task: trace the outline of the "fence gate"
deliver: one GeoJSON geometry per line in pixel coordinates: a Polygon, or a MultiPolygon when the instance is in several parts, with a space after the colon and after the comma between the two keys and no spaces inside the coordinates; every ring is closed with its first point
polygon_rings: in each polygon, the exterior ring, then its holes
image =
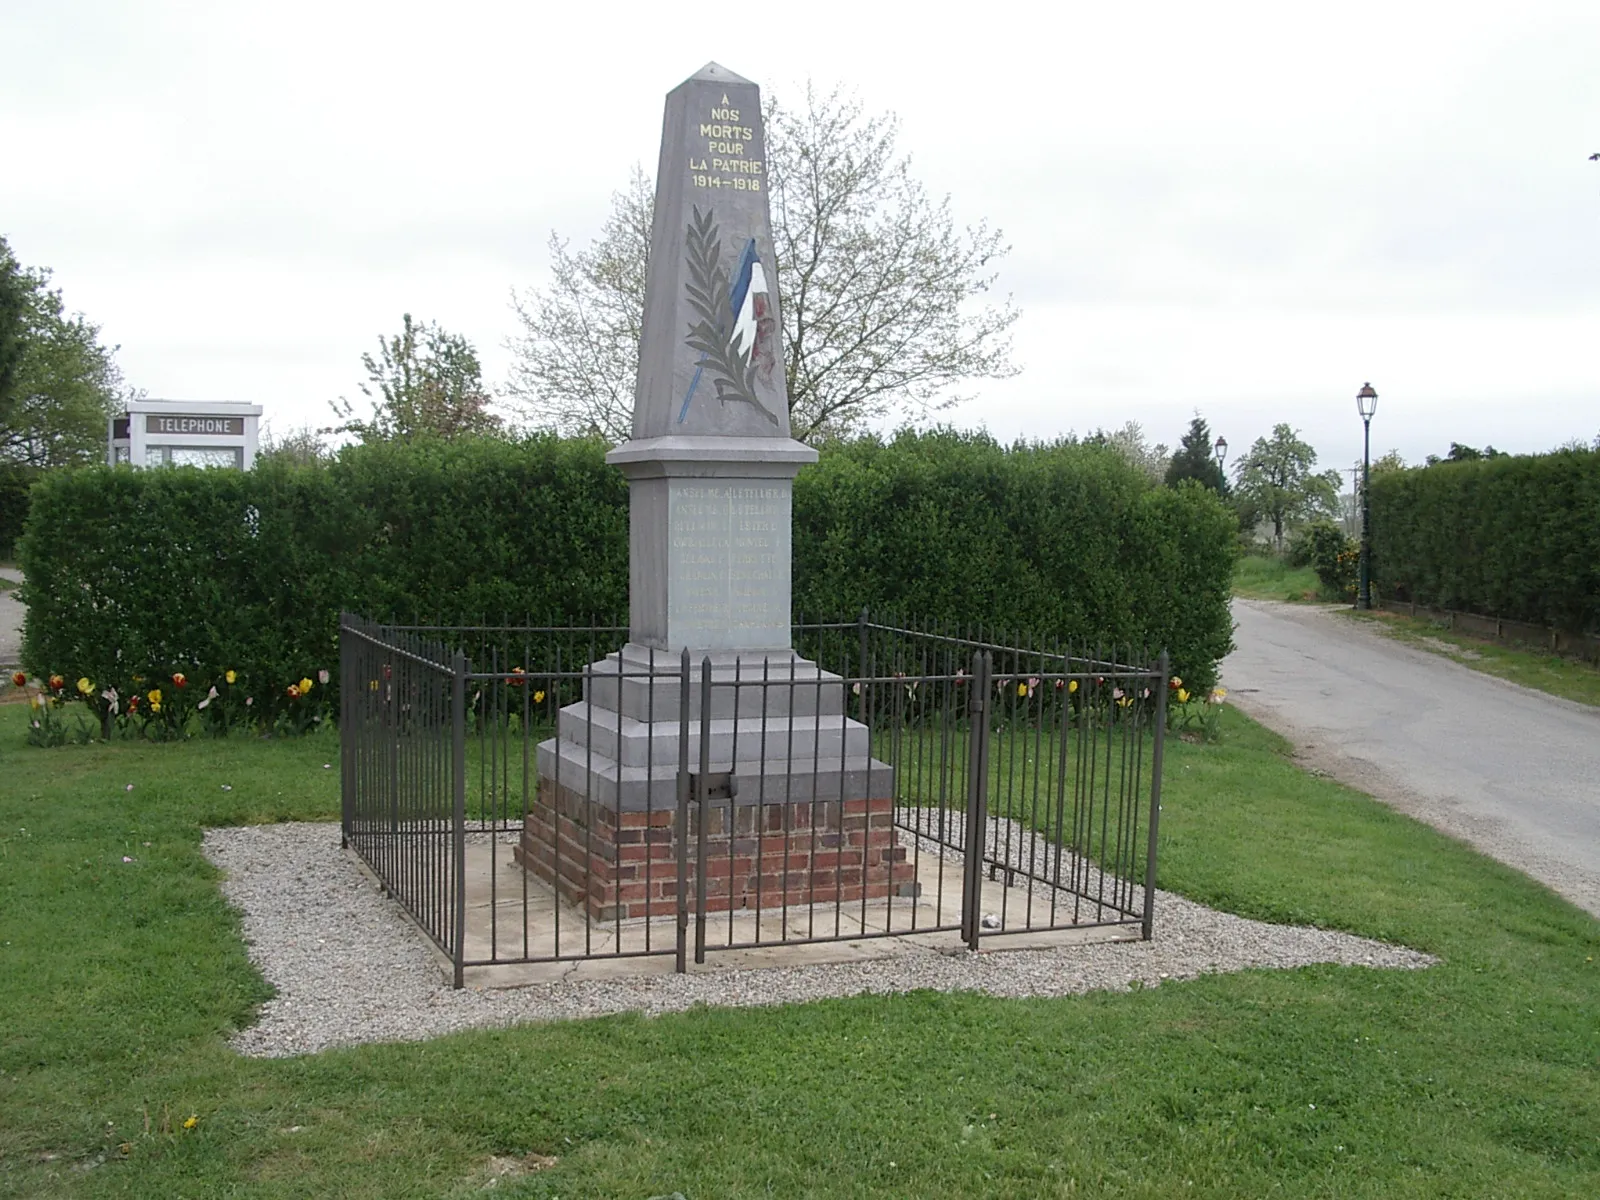
{"type": "Polygon", "coordinates": [[[625,627],[383,627],[347,614],[341,621],[343,839],[449,960],[458,987],[469,968],[670,955],[680,971],[716,952],[895,936],[980,947],[986,940],[1063,929],[1118,925],[1150,938],[1168,669],[1164,653],[1153,666],[955,630],[917,631],[867,620],[795,625],[793,654],[693,659],[627,645],[625,627]]]}

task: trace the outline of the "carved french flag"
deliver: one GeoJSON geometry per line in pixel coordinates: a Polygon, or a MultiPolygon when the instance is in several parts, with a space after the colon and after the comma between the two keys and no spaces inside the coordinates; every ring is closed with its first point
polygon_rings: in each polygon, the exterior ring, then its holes
{"type": "Polygon", "coordinates": [[[770,339],[769,299],[767,283],[754,239],[750,239],[742,254],[730,293],[730,306],[734,321],[730,345],[747,364],[755,353],[762,359],[768,356],[760,353],[768,348],[763,344],[770,339]]]}

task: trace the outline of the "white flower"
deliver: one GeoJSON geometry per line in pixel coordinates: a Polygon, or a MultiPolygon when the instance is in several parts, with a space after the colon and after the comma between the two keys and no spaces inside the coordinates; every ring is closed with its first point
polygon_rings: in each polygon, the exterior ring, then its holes
{"type": "Polygon", "coordinates": [[[318,680],[321,685],[328,685],[330,678],[330,672],[326,669],[322,669],[318,671],[318,680]]]}
{"type": "Polygon", "coordinates": [[[118,711],[118,694],[115,688],[109,688],[101,693],[102,698],[108,701],[108,709],[109,713],[115,715],[118,711]]]}
{"type": "Polygon", "coordinates": [[[204,699],[197,704],[197,710],[205,709],[219,694],[216,687],[212,686],[204,699]]]}

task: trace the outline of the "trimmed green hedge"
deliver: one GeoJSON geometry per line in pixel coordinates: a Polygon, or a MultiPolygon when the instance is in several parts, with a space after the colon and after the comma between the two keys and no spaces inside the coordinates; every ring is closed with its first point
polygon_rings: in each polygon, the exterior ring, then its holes
{"type": "MultiPolygon", "coordinates": [[[[250,473],[95,468],[52,473],[37,486],[21,551],[29,610],[22,655],[29,670],[103,682],[188,671],[200,683],[231,667],[260,690],[264,721],[286,708],[284,685],[335,667],[337,613],[346,608],[386,621],[453,624],[508,619],[567,624],[626,619],[628,489],[599,442],[538,436],[521,442],[392,443],[350,448],[328,467],[267,464],[250,473]]],[[[1234,529],[1223,504],[1201,487],[1153,488],[1111,451],[1073,445],[1003,448],[984,436],[940,433],[858,442],[829,450],[795,484],[795,607],[810,617],[850,615],[862,608],[914,618],[964,622],[1037,636],[1170,647],[1175,667],[1195,688],[1209,687],[1232,634],[1227,609],[1234,529]]]]}
{"type": "Polygon", "coordinates": [[[22,658],[29,671],[111,682],[125,694],[132,673],[158,680],[180,668],[206,684],[218,671],[236,669],[252,687],[259,720],[270,721],[291,707],[283,687],[322,668],[337,674],[337,619],[341,608],[406,623],[480,623],[487,618],[563,622],[626,611],[627,491],[621,476],[603,463],[603,443],[538,437],[526,442],[393,443],[353,448],[328,467],[268,464],[248,473],[186,469],[147,471],[101,468],[53,472],[37,487],[21,550],[28,607],[22,658]]]}
{"type": "Polygon", "coordinates": [[[828,450],[797,479],[794,497],[794,605],[797,612],[830,618],[866,609],[917,622],[935,620],[973,624],[1015,635],[1171,649],[1175,669],[1196,690],[1213,686],[1217,662],[1231,647],[1230,595],[1236,521],[1212,492],[1192,482],[1177,489],[1157,488],[1113,450],[1070,444],[1001,447],[985,436],[941,432],[901,436],[886,445],[870,438],[828,450]]]}
{"type": "Polygon", "coordinates": [[[1447,463],[1374,476],[1370,487],[1374,576],[1384,596],[1463,611],[1548,625],[1575,632],[1600,630],[1600,451],[1560,451],[1550,454],[1447,463]]]}

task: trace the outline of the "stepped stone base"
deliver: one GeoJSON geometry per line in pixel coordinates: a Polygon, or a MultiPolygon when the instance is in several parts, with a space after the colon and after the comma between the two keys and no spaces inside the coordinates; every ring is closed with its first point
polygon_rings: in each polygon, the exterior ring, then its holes
{"type": "MultiPolygon", "coordinates": [[[[745,803],[727,800],[707,801],[704,868],[707,912],[829,903],[913,894],[915,872],[893,826],[893,801],[886,797],[812,802],[745,803]]],[[[515,861],[554,888],[562,899],[585,908],[593,920],[670,916],[677,911],[678,839],[675,808],[620,812],[544,778],[526,820],[515,861]]],[[[694,909],[699,835],[697,815],[692,804],[688,816],[688,890],[690,909],[694,909]]]]}

